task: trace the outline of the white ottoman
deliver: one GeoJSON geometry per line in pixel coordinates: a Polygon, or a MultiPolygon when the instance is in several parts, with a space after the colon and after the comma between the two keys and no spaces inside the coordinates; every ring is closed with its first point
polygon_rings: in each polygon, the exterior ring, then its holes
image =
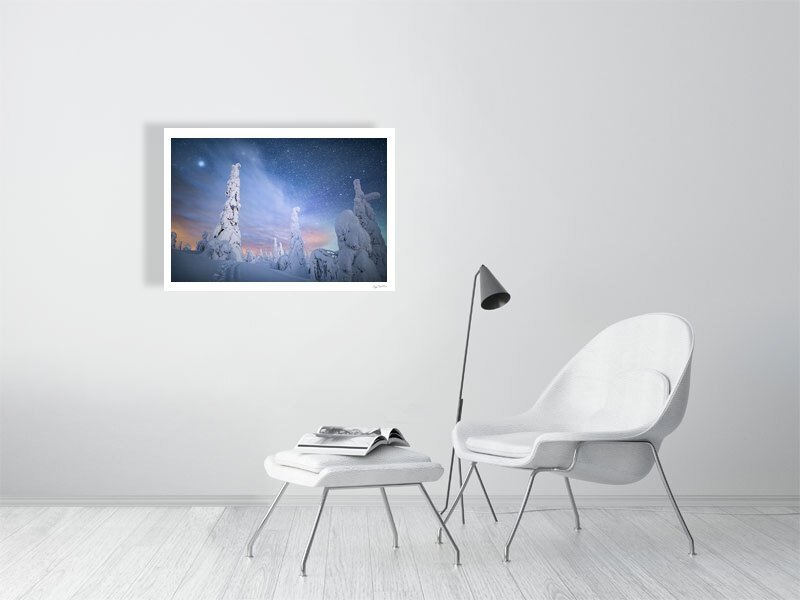
{"type": "Polygon", "coordinates": [[[328,493],[330,489],[376,487],[380,489],[393,535],[393,547],[397,548],[397,532],[386,493],[385,487],[417,485],[455,550],[455,565],[460,565],[460,551],[422,484],[438,480],[443,473],[443,468],[437,463],[432,462],[428,456],[407,448],[391,446],[381,446],[364,457],[301,453],[293,450],[280,452],[267,458],[264,464],[268,475],[284,483],[264,518],[249,540],[246,555],[251,558],[254,543],[289,484],[322,488],[321,501],[301,563],[301,575],[306,576],[306,564],[328,493]]]}

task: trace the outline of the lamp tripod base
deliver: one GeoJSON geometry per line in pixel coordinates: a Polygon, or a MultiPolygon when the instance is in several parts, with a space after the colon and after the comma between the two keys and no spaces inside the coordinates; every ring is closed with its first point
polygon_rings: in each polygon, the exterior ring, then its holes
{"type": "MultiPolygon", "coordinates": [[[[451,449],[451,455],[448,473],[448,480],[445,504],[439,514],[445,514],[449,507],[451,487],[452,487],[453,470],[456,459],[454,449],[451,449]]],[[[495,522],[499,522],[489,496],[487,492],[476,464],[472,467],[479,482],[482,491],[495,522]]],[[[460,504],[462,524],[465,524],[465,512],[463,495],[457,500],[460,504]]],[[[463,485],[463,476],[462,472],[461,459],[457,459],[458,466],[459,488],[463,485]]]]}
{"type": "MultiPolygon", "coordinates": [[[[502,307],[510,300],[510,296],[499,282],[484,264],[479,269],[474,276],[471,297],[463,360],[456,418],[456,425],[461,421],[464,400],[463,396],[465,376],[476,288],[479,275],[481,279],[481,307],[486,310],[492,310],[502,307]]],[[[467,477],[467,481],[474,470],[483,493],[495,522],[499,521],[497,517],[475,462],[473,462],[467,477]]],[[[458,462],[459,486],[459,493],[454,502],[461,504],[461,522],[465,524],[465,513],[463,497],[463,491],[464,484],[461,461],[459,457],[458,462]]],[[[442,515],[447,511],[449,506],[455,456],[455,451],[452,447],[449,468],[447,490],[445,505],[441,511],[442,515]]]]}

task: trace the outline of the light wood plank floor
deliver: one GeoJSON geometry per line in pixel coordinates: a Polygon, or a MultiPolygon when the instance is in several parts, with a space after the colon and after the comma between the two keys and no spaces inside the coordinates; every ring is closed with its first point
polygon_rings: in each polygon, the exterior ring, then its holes
{"type": "Polygon", "coordinates": [[[241,600],[262,599],[474,599],[604,598],[615,599],[800,599],[800,518],[795,507],[686,507],[683,512],[697,542],[698,557],[687,557],[687,543],[669,508],[581,508],[583,531],[574,532],[570,509],[531,510],[524,518],[507,564],[501,561],[502,547],[514,517],[514,506],[497,506],[501,523],[495,525],[483,507],[468,508],[466,526],[453,522],[452,531],[462,550],[462,567],[453,568],[451,546],[434,544],[435,524],[427,506],[406,504],[394,507],[401,548],[393,550],[390,530],[381,506],[328,505],[308,563],[308,577],[299,577],[300,561],[316,508],[285,505],[276,510],[256,546],[254,559],[242,556],[246,540],[266,510],[260,507],[0,507],[0,600],[201,599],[241,600]]]}

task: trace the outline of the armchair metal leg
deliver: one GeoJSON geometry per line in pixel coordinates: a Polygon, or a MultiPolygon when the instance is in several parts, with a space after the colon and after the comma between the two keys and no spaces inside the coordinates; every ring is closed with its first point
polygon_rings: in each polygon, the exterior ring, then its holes
{"type": "Polygon", "coordinates": [[[285,482],[276,496],[269,508],[265,516],[257,528],[252,535],[247,544],[246,551],[246,556],[252,558],[253,556],[253,548],[254,544],[279,501],[289,484],[288,482],[285,482]]]}
{"type": "Polygon", "coordinates": [[[530,495],[535,477],[539,471],[533,470],[531,473],[526,491],[516,520],[513,528],[504,549],[504,562],[509,562],[509,551],[523,515],[530,495]]]}
{"type": "Polygon", "coordinates": [[[651,442],[645,442],[650,446],[663,484],[673,508],[682,528],[690,543],[690,556],[696,556],[694,541],[674,497],[668,482],[656,448],[651,442]]]}
{"type": "MultiPolygon", "coordinates": [[[[452,448],[449,468],[445,502],[444,506],[439,512],[443,515],[446,513],[450,505],[450,498],[454,464],[456,460],[455,457],[455,450],[452,448]]],[[[496,514],[491,501],[476,465],[475,469],[481,488],[482,492],[486,500],[492,514],[494,521],[498,522],[496,514]]],[[[461,476],[461,462],[459,458],[459,486],[463,485],[463,480],[461,476]]],[[[464,522],[463,507],[463,499],[462,502],[462,523],[464,522]]]]}
{"type": "Polygon", "coordinates": [[[396,527],[386,492],[384,487],[381,487],[380,490],[385,508],[387,513],[388,520],[392,530],[393,538],[393,548],[396,549],[398,548],[398,535],[396,527]]]}
{"type": "Polygon", "coordinates": [[[304,578],[306,575],[306,565],[311,548],[318,526],[328,494],[330,488],[323,488],[321,500],[307,545],[303,557],[301,565],[301,574],[304,578]]]}
{"type": "Polygon", "coordinates": [[[442,529],[447,522],[461,499],[471,476],[476,467],[476,463],[473,462],[471,465],[455,499],[453,504],[442,521],[442,527],[439,528],[437,535],[437,543],[441,544],[442,529]]]}
{"type": "MultiPolygon", "coordinates": [[[[465,513],[463,495],[462,495],[460,500],[460,504],[461,518],[462,524],[465,524],[465,513]]],[[[459,486],[462,486],[463,484],[462,467],[461,460],[459,457],[458,463],[459,486]]]]}
{"type": "Polygon", "coordinates": [[[452,448],[449,468],[448,479],[445,502],[444,507],[441,509],[440,514],[444,514],[447,510],[449,506],[449,502],[450,498],[453,470],[455,458],[455,450],[456,449],[452,448]]]}
{"type": "Polygon", "coordinates": [[[575,521],[575,530],[577,531],[581,530],[580,519],[577,507],[575,501],[569,478],[565,477],[564,479],[565,483],[571,503],[574,515],[575,521]]]}
{"type": "MultiPolygon", "coordinates": [[[[443,528],[455,552],[455,559],[454,566],[460,566],[460,551],[452,536],[446,526],[445,522],[431,500],[424,486],[420,482],[419,487],[422,493],[440,524],[439,537],[443,528]]],[[[468,472],[467,479],[470,477],[468,472]]]]}
{"type": "Polygon", "coordinates": [[[498,520],[492,504],[485,487],[478,469],[475,465],[475,473],[477,477],[481,487],[483,493],[485,497],[489,507],[492,515],[495,522],[498,522],[498,520]]]}

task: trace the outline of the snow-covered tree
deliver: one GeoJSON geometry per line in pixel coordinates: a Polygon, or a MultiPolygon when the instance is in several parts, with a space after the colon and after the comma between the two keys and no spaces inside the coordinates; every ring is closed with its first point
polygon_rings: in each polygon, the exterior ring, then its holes
{"type": "Polygon", "coordinates": [[[367,232],[370,238],[370,247],[367,251],[370,258],[375,265],[382,280],[386,280],[387,268],[387,246],[379,225],[376,220],[374,210],[368,202],[380,198],[380,194],[376,191],[364,195],[359,178],[353,181],[355,190],[354,207],[354,213],[358,218],[361,225],[367,232]]]}
{"type": "Polygon", "coordinates": [[[338,243],[337,276],[337,281],[379,281],[377,268],[370,258],[368,252],[370,245],[370,236],[362,226],[353,211],[345,210],[338,215],[335,224],[338,243]]]}
{"type": "Polygon", "coordinates": [[[319,281],[333,281],[337,280],[338,267],[337,269],[338,254],[337,252],[321,248],[317,248],[311,254],[309,260],[312,280],[319,281]]]}
{"type": "Polygon", "coordinates": [[[293,207],[291,215],[291,231],[290,246],[288,254],[287,270],[294,275],[301,277],[308,277],[309,271],[305,255],[305,251],[300,229],[299,218],[300,207],[293,207]]]}
{"type": "Polygon", "coordinates": [[[173,250],[177,249],[177,234],[174,230],[171,233],[171,247],[173,250]]]}
{"type": "Polygon", "coordinates": [[[189,243],[184,243],[182,250],[185,252],[189,252],[191,251],[191,247],[189,243]]]}
{"type": "Polygon", "coordinates": [[[256,258],[252,251],[249,248],[246,253],[245,258],[246,262],[253,262],[256,258]]]}
{"type": "Polygon", "coordinates": [[[221,253],[225,244],[220,244],[210,256],[217,260],[234,260],[239,262],[243,260],[241,240],[241,233],[239,227],[239,211],[241,206],[240,197],[240,180],[239,171],[241,166],[239,162],[232,165],[226,189],[226,202],[220,216],[220,220],[211,238],[223,242],[227,242],[229,250],[227,256],[221,253]]]}
{"type": "Polygon", "coordinates": [[[283,256],[286,254],[283,247],[282,242],[279,242],[279,256],[283,256]]]}
{"type": "Polygon", "coordinates": [[[254,257],[253,262],[255,262],[269,267],[270,268],[275,268],[274,261],[270,257],[269,251],[265,252],[263,248],[259,248],[258,254],[254,253],[254,257]]]}
{"type": "Polygon", "coordinates": [[[275,236],[273,239],[273,258],[276,259],[280,256],[279,248],[277,239],[275,236]]]}
{"type": "Polygon", "coordinates": [[[233,252],[230,243],[226,240],[221,240],[213,237],[208,240],[206,248],[203,255],[215,260],[233,260],[232,257],[233,252]]]}
{"type": "Polygon", "coordinates": [[[204,231],[201,239],[196,242],[195,250],[199,253],[203,253],[206,249],[208,245],[208,237],[209,235],[207,231],[204,231]]]}

